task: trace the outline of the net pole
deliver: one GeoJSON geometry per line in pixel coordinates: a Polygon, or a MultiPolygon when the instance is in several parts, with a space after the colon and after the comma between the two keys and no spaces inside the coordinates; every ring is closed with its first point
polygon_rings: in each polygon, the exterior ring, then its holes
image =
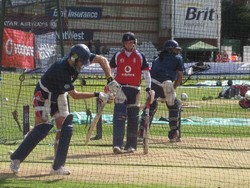
{"type": "Polygon", "coordinates": [[[0,48],[0,82],[2,78],[1,79],[2,65],[2,49],[4,29],[5,12],[5,10],[6,0],[2,0],[2,10],[0,12],[1,17],[0,21],[1,19],[0,28],[0,45],[1,43],[0,48]]]}
{"type": "Polygon", "coordinates": [[[58,23],[58,30],[60,38],[59,40],[60,42],[61,53],[61,57],[65,56],[64,55],[64,50],[63,35],[62,23],[61,14],[61,9],[60,0],[57,0],[57,7],[58,23]]]}
{"type": "Polygon", "coordinates": [[[23,108],[23,136],[25,136],[30,130],[29,115],[30,117],[29,109],[29,105],[24,105],[23,108]]]}

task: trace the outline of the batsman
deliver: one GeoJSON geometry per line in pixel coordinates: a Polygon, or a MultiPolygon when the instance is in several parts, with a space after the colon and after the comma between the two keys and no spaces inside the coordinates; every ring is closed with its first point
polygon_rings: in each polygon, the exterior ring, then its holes
{"type": "MultiPolygon", "coordinates": [[[[169,111],[169,124],[170,130],[168,136],[170,142],[177,142],[181,141],[181,129],[180,125],[181,111],[181,102],[176,97],[176,91],[177,87],[181,84],[183,76],[184,65],[183,64],[183,59],[180,53],[181,49],[177,41],[173,40],[167,40],[164,44],[162,52],[158,56],[152,63],[151,72],[150,70],[151,76],[151,83],[152,81],[151,87],[155,92],[154,100],[150,107],[149,113],[150,117],[150,125],[152,122],[152,120],[157,110],[158,104],[157,98],[161,98],[164,101],[169,111]]],[[[139,137],[142,138],[143,136],[143,132],[144,116],[145,112],[143,112],[139,129],[139,137]]]]}
{"type": "Polygon", "coordinates": [[[64,167],[69,147],[70,142],[73,132],[73,128],[72,123],[73,119],[73,115],[69,113],[69,106],[67,96],[68,94],[74,99],[84,99],[98,97],[105,102],[109,100],[109,95],[102,92],[79,92],[75,89],[74,82],[77,78],[80,71],[83,67],[87,67],[91,63],[99,63],[108,79],[108,86],[115,89],[118,83],[112,79],[109,63],[105,57],[91,53],[88,47],[83,44],[77,44],[72,46],[69,53],[65,57],[51,65],[49,69],[45,73],[38,82],[35,89],[33,99],[33,106],[35,110],[35,126],[27,135],[19,146],[10,157],[11,161],[10,168],[13,173],[17,173],[19,171],[20,165],[38,144],[42,140],[46,137],[53,126],[52,125],[49,120],[49,115],[55,119],[56,129],[56,137],[54,145],[54,159],[51,171],[51,174],[68,175],[72,172],[64,167]]]}
{"type": "Polygon", "coordinates": [[[136,49],[137,40],[133,32],[128,32],[123,34],[122,38],[122,42],[123,48],[115,53],[110,61],[110,66],[114,72],[116,69],[116,75],[115,80],[121,85],[120,89],[116,93],[113,118],[113,150],[114,154],[123,154],[123,149],[131,153],[135,152],[137,148],[137,135],[139,123],[139,104],[141,92],[140,89],[142,73],[144,77],[146,84],[146,93],[148,96],[152,96],[151,83],[151,79],[149,71],[149,65],[146,59],[144,54],[136,49]],[[126,132],[126,142],[125,147],[123,140],[126,132]],[[127,129],[125,132],[125,123],[127,120],[127,129]]]}

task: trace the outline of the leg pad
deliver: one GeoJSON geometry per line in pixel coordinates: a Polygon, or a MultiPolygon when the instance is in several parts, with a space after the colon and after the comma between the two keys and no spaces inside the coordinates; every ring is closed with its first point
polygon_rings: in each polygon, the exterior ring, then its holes
{"type": "Polygon", "coordinates": [[[113,147],[117,146],[122,147],[123,145],[123,141],[125,133],[125,122],[127,118],[127,106],[124,104],[120,103],[116,103],[114,108],[113,125],[113,147]]]}
{"type": "Polygon", "coordinates": [[[125,148],[125,149],[129,149],[127,148],[131,147],[135,149],[137,148],[137,134],[139,122],[139,107],[131,107],[129,108],[128,109],[128,113],[127,130],[127,142],[125,148]]]}
{"type": "Polygon", "coordinates": [[[25,139],[23,141],[19,146],[15,152],[10,156],[11,160],[13,160],[17,159],[21,161],[22,162],[31,152],[37,145],[39,142],[45,138],[53,126],[51,124],[47,123],[43,123],[43,124],[36,125],[27,135],[25,139]]]}
{"type": "Polygon", "coordinates": [[[73,132],[73,127],[72,123],[73,119],[73,115],[71,114],[69,114],[64,121],[64,122],[61,129],[61,135],[59,139],[59,142],[58,147],[56,153],[56,155],[54,160],[53,169],[56,170],[63,166],[64,166],[68,152],[70,142],[73,132]]]}

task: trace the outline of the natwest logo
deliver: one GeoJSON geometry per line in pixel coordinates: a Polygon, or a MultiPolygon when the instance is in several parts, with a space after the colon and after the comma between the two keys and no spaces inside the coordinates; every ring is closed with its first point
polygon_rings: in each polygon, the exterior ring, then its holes
{"type": "Polygon", "coordinates": [[[186,13],[185,20],[201,20],[199,21],[205,20],[203,21],[207,20],[212,21],[216,19],[216,14],[214,8],[209,8],[203,9],[195,7],[188,7],[186,13]]]}
{"type": "Polygon", "coordinates": [[[56,46],[55,44],[51,44],[47,43],[48,44],[43,43],[45,44],[40,44],[40,46],[38,46],[37,56],[40,60],[49,58],[56,55],[56,46]]]}

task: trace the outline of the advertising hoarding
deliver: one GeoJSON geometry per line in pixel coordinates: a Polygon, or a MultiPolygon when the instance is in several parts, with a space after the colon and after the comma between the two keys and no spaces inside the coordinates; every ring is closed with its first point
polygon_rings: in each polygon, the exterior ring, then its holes
{"type": "Polygon", "coordinates": [[[221,16],[221,0],[209,0],[211,1],[203,0],[174,0],[172,6],[173,13],[172,20],[172,36],[175,38],[201,38],[216,39],[220,38],[221,16]]]}

